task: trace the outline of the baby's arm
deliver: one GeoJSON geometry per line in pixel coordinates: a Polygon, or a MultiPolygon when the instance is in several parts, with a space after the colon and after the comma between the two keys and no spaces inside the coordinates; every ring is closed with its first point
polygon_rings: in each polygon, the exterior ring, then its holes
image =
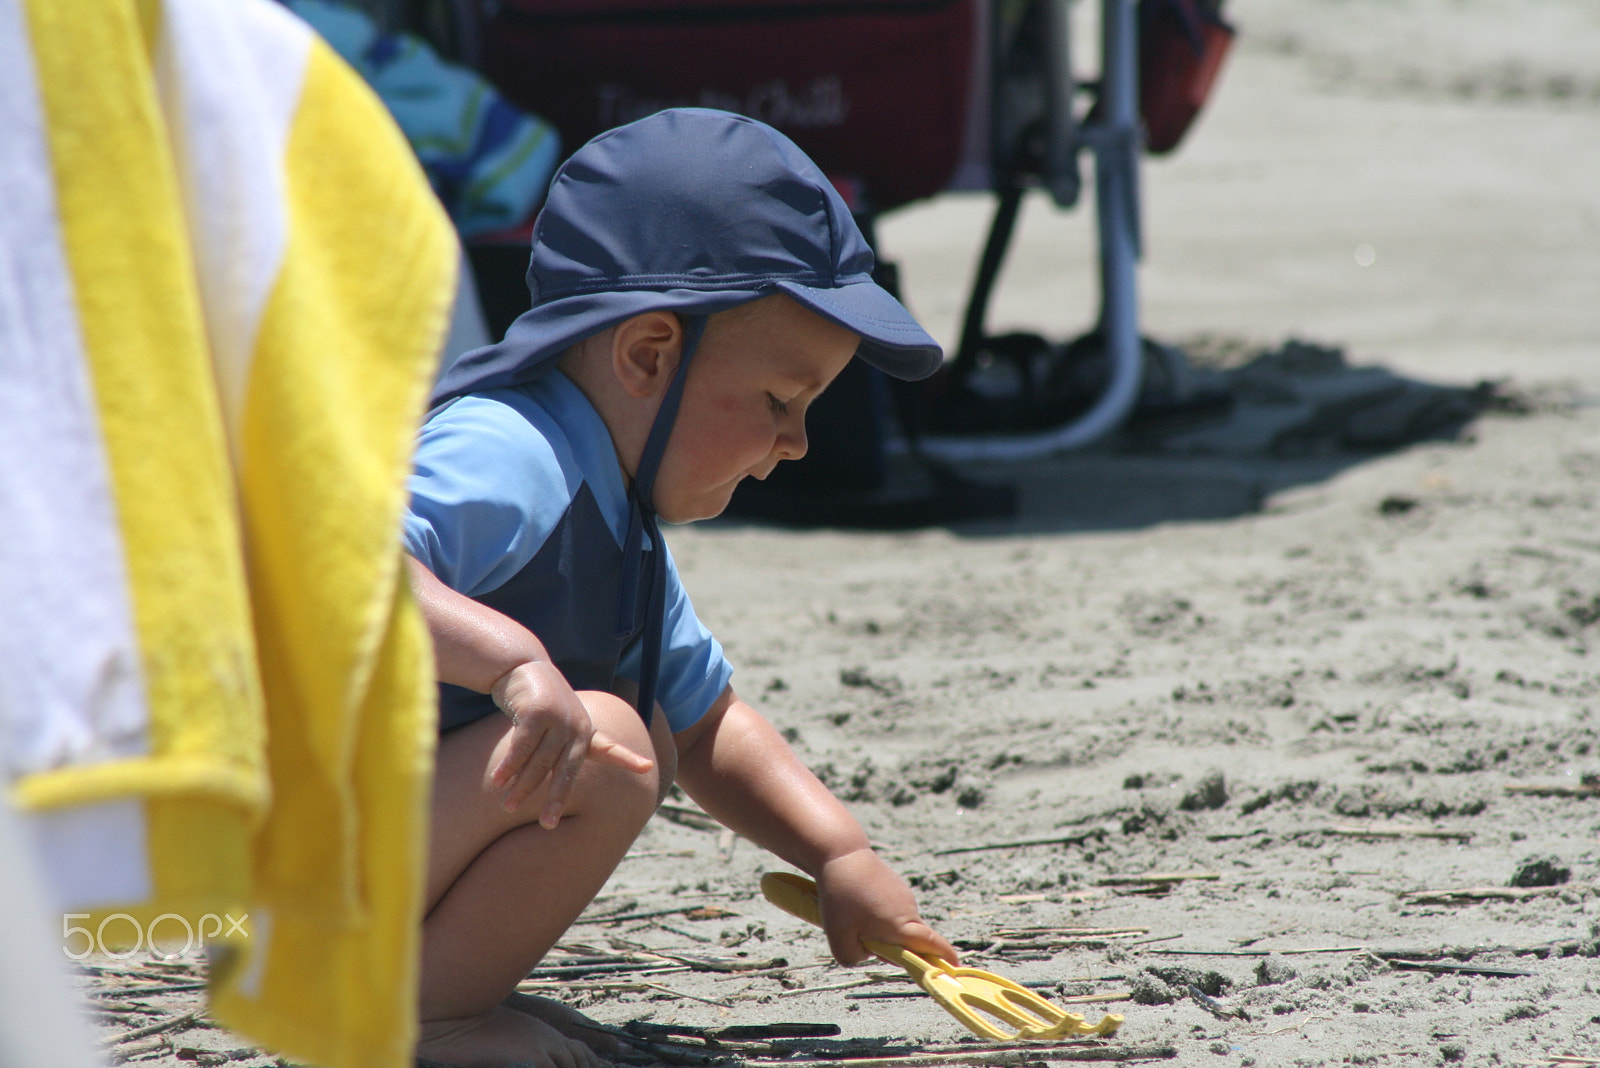
{"type": "Polygon", "coordinates": [[[955,961],[956,950],[922,920],[909,887],[873,850],[860,824],[803,764],[775,729],[729,688],[700,722],[676,736],[679,750],[678,781],[705,810],[720,822],[811,875],[817,882],[824,926],[835,958],[845,964],[859,963],[871,956],[860,943],[865,938],[904,946],[920,953],[955,961]]]}
{"type": "Polygon", "coordinates": [[[501,790],[504,809],[512,812],[549,777],[551,783],[540,822],[549,829],[557,825],[584,759],[601,760],[635,772],[648,772],[655,763],[596,731],[584,706],[547,654],[539,638],[509,617],[448,587],[415,558],[407,557],[411,589],[433,638],[438,679],[492,696],[496,704],[514,723],[495,750],[484,788],[501,790]]]}

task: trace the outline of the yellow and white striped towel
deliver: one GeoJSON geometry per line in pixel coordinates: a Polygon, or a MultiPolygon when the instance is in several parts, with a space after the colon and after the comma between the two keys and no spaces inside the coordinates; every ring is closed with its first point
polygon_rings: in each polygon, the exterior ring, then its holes
{"type": "Polygon", "coordinates": [[[448,316],[456,263],[456,239],[405,143],[377,99],[306,27],[269,0],[0,0],[0,573],[0,779],[39,835],[47,877],[64,912],[130,917],[103,929],[126,940],[163,912],[195,924],[207,913],[249,916],[212,969],[214,1015],[268,1047],[328,1068],[400,1065],[410,1060],[434,709],[428,637],[404,587],[398,532],[412,441],[448,316]]]}

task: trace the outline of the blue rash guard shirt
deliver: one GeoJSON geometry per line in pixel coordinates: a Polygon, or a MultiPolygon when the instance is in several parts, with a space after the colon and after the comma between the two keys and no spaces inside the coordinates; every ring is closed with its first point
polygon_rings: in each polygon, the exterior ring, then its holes
{"type": "MultiPolygon", "coordinates": [[[[446,585],[506,614],[535,633],[574,689],[611,690],[616,677],[639,679],[644,611],[633,613],[638,626],[618,632],[618,605],[623,543],[630,512],[627,490],[606,426],[582,392],[560,371],[552,370],[527,385],[469,394],[433,414],[420,432],[404,529],[405,548],[446,585]]],[[[696,617],[665,543],[645,548],[666,553],[665,625],[657,700],[675,733],[701,718],[728,685],[732,672],[719,643],[696,617]]],[[[458,727],[497,710],[489,696],[442,683],[440,730],[458,727]]]]}

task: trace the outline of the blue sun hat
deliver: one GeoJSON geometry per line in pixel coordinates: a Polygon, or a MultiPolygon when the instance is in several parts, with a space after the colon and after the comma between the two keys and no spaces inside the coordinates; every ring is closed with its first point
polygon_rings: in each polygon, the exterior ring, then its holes
{"type": "Polygon", "coordinates": [[[501,342],[462,354],[440,379],[433,396],[436,404],[468,392],[528,382],[543,373],[571,344],[635,315],[655,309],[707,315],[779,292],[863,338],[857,355],[892,376],[912,380],[933,374],[943,358],[940,347],[895,298],[871,279],[875,258],[840,195],[813,162],[784,134],[757,120],[711,109],[670,109],[598,135],[569,158],[557,172],[534,228],[527,282],[533,305],[512,324],[501,342]]]}

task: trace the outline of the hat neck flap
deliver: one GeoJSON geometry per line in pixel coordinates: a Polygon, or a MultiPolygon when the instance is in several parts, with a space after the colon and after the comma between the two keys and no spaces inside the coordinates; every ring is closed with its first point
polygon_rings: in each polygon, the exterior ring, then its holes
{"type": "Polygon", "coordinates": [[[680,407],[689,364],[703,336],[709,318],[704,315],[687,315],[681,358],[666,389],[637,464],[629,494],[630,514],[622,552],[622,572],[617,610],[617,629],[619,636],[636,630],[639,586],[644,576],[644,540],[647,535],[651,544],[649,568],[650,590],[646,606],[637,709],[647,724],[653,712],[664,629],[665,555],[653,499],[654,483],[680,407]]]}

